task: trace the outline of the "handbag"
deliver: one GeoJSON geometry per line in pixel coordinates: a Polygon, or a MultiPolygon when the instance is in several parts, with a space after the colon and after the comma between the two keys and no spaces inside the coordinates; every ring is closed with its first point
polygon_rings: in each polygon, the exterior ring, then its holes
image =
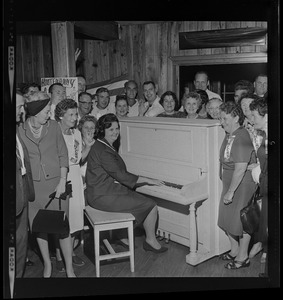
{"type": "Polygon", "coordinates": [[[251,198],[247,206],[240,210],[240,217],[242,224],[244,232],[245,232],[251,235],[257,231],[258,231],[260,218],[262,198],[260,194],[260,190],[259,185],[251,198]]]}
{"type": "Polygon", "coordinates": [[[69,235],[70,230],[68,218],[65,212],[61,210],[61,200],[66,200],[67,196],[72,192],[72,187],[69,180],[66,184],[66,188],[68,184],[68,189],[66,189],[65,193],[61,194],[59,198],[55,198],[56,191],[49,195],[50,199],[48,203],[45,205],[44,209],[40,209],[36,215],[33,221],[32,228],[32,232],[48,233],[52,234],[56,234],[69,235]],[[47,208],[54,199],[59,199],[59,210],[47,210],[47,208]]]}

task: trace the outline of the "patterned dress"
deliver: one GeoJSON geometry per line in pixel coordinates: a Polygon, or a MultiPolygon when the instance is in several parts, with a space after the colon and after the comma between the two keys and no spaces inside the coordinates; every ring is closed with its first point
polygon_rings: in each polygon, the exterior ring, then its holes
{"type": "Polygon", "coordinates": [[[240,210],[245,207],[256,189],[256,185],[253,180],[250,171],[246,170],[243,178],[237,189],[235,191],[232,203],[228,205],[223,203],[223,198],[230,186],[235,168],[235,163],[241,163],[245,162],[249,164],[257,162],[256,161],[255,151],[248,132],[243,126],[234,131],[232,135],[227,134],[224,139],[220,151],[220,161],[221,167],[223,188],[219,205],[218,226],[231,235],[240,236],[244,233],[240,219],[240,210]]]}
{"type": "Polygon", "coordinates": [[[70,180],[72,185],[72,197],[69,198],[69,216],[70,232],[71,234],[81,230],[83,230],[83,222],[84,218],[83,215],[83,211],[85,206],[84,193],[83,183],[81,173],[81,169],[79,163],[81,159],[82,147],[82,140],[80,131],[77,129],[72,129],[70,135],[64,134],[63,135],[65,141],[67,146],[69,159],[69,171],[67,175],[67,180],[70,180]]]}

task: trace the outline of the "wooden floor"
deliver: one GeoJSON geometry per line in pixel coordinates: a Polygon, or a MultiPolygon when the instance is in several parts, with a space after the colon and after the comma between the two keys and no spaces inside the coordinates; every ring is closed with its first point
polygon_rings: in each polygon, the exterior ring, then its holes
{"type": "MultiPolygon", "coordinates": [[[[144,240],[144,234],[141,232],[135,235],[135,272],[130,272],[130,267],[129,258],[122,258],[110,261],[101,261],[100,277],[108,278],[117,277],[222,277],[257,277],[264,267],[260,262],[261,254],[251,259],[250,267],[244,268],[237,270],[227,270],[224,266],[227,262],[222,260],[217,257],[212,258],[196,266],[192,266],[186,263],[186,256],[190,250],[186,247],[170,240],[167,245],[164,241],[160,241],[161,244],[168,247],[168,251],[161,254],[156,254],[152,252],[148,252],[144,251],[142,244],[144,240]]],[[[86,246],[86,241],[85,244],[81,244],[74,252],[85,261],[85,266],[74,266],[75,275],[80,278],[87,278],[96,277],[94,261],[94,256],[89,253],[93,250],[86,246]]],[[[23,278],[41,278],[43,271],[43,265],[38,255],[33,251],[29,250],[29,257],[36,265],[27,267],[23,278]]],[[[54,258],[52,261],[53,268],[52,277],[57,278],[66,278],[66,272],[61,273],[56,270],[56,261],[54,258]]],[[[114,250],[118,252],[124,250],[122,246],[113,244],[114,250]]],[[[86,233],[86,238],[90,237],[86,233]]],[[[101,251],[105,250],[102,247],[101,251]]]]}

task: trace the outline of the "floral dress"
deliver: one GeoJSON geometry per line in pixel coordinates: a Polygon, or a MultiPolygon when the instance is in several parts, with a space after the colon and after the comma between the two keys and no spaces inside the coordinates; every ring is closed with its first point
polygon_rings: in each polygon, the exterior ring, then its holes
{"type": "Polygon", "coordinates": [[[81,173],[80,164],[82,149],[82,140],[80,131],[77,129],[72,129],[70,135],[64,134],[63,135],[67,146],[69,159],[69,171],[67,176],[67,180],[71,181],[72,187],[72,195],[69,200],[69,214],[70,232],[71,234],[81,230],[83,230],[83,224],[84,218],[83,213],[85,205],[83,183],[81,173]]]}

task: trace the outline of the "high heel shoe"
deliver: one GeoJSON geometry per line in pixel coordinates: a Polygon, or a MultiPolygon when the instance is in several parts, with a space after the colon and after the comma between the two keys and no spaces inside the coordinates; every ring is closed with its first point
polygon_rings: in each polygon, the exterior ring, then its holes
{"type": "Polygon", "coordinates": [[[143,243],[143,249],[146,251],[151,251],[155,253],[162,253],[167,251],[168,249],[167,247],[161,246],[161,248],[160,249],[156,249],[154,248],[149,244],[145,241],[143,243]]]}
{"type": "Polygon", "coordinates": [[[249,258],[253,258],[257,255],[263,251],[263,247],[261,247],[258,251],[254,252],[251,250],[249,254],[249,258]]]}
{"type": "Polygon", "coordinates": [[[44,270],[43,272],[43,276],[41,277],[46,278],[51,278],[52,276],[53,267],[51,263],[51,269],[50,276],[44,276],[44,270]]]}
{"type": "Polygon", "coordinates": [[[231,261],[225,265],[225,268],[230,269],[238,269],[248,267],[250,266],[250,263],[249,258],[247,258],[243,261],[231,260],[233,261],[231,261]]]}

